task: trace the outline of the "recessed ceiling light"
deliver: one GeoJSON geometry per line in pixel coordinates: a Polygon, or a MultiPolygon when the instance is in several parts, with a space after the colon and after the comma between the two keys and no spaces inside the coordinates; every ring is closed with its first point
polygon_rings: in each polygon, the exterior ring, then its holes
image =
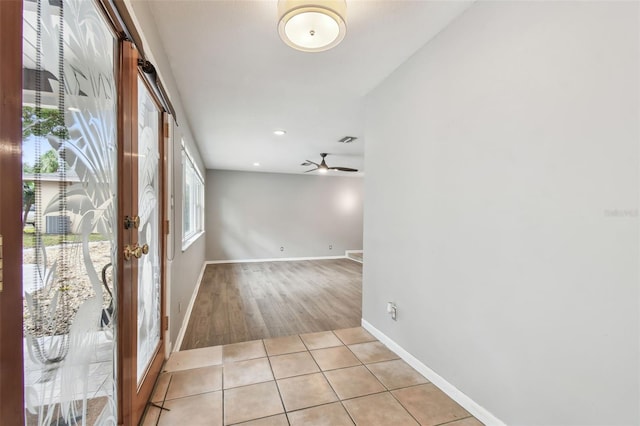
{"type": "Polygon", "coordinates": [[[281,136],[286,134],[286,131],[284,130],[275,130],[272,132],[276,135],[281,136]]]}
{"type": "Polygon", "coordinates": [[[254,166],[258,167],[259,165],[260,167],[260,163],[258,162],[254,162],[253,165],[254,166]]]}

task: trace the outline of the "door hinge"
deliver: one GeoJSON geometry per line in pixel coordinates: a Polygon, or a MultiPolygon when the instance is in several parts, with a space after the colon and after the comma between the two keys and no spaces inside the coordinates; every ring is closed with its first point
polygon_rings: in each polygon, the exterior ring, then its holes
{"type": "Polygon", "coordinates": [[[164,316],[163,321],[163,328],[166,332],[169,328],[169,318],[168,316],[164,316]]]}
{"type": "Polygon", "coordinates": [[[170,224],[169,220],[165,220],[165,224],[164,229],[165,227],[164,231],[165,235],[169,235],[170,231],[170,224]]]}

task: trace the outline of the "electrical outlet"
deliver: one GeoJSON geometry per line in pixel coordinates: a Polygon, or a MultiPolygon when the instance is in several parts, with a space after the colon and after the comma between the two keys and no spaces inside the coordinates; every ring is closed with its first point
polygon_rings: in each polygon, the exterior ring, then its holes
{"type": "Polygon", "coordinates": [[[329,248],[329,250],[332,250],[332,246],[330,243],[329,248]]]}
{"type": "Polygon", "coordinates": [[[282,245],[280,248],[281,253],[282,252],[284,251],[284,247],[282,245]]]}

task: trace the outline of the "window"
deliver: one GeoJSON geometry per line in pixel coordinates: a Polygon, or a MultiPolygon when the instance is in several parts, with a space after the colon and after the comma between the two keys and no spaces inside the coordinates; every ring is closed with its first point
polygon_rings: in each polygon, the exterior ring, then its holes
{"type": "Polygon", "coordinates": [[[182,249],[185,250],[204,232],[204,181],[202,175],[195,165],[182,140],[183,186],[183,227],[182,249]]]}

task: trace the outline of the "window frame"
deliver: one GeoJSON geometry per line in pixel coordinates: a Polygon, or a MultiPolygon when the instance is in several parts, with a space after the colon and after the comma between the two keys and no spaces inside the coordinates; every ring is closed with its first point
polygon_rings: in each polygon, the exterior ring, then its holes
{"type": "Polygon", "coordinates": [[[204,215],[205,207],[205,203],[204,190],[205,186],[203,176],[189,152],[185,144],[184,139],[182,139],[182,206],[182,222],[181,226],[182,230],[182,251],[185,251],[205,233],[204,215]],[[187,216],[191,222],[195,221],[194,229],[185,229],[187,216]],[[195,191],[189,186],[188,177],[197,185],[195,191]],[[193,204],[193,198],[197,200],[193,204]]]}

